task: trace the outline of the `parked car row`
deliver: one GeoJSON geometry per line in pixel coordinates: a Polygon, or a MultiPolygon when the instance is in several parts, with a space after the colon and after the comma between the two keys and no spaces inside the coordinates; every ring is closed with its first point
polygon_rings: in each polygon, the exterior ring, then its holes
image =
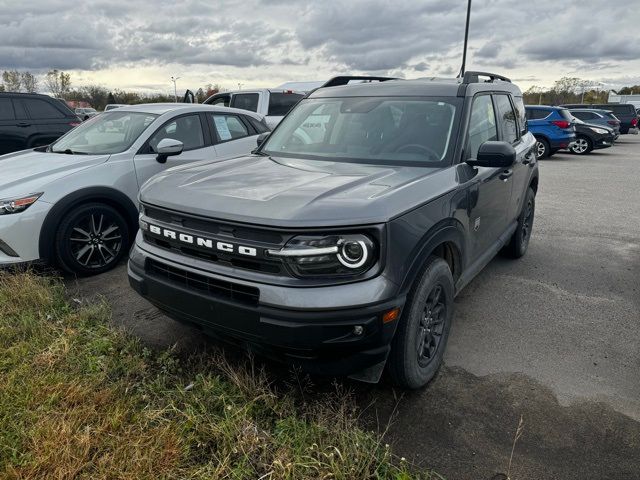
{"type": "Polygon", "coordinates": [[[638,133],[638,118],[632,105],[618,105],[614,104],[585,106],[581,105],[550,106],[534,105],[526,106],[526,112],[529,128],[536,138],[536,150],[538,158],[548,158],[560,150],[566,150],[579,155],[587,154],[594,150],[612,147],[621,133],[638,133]],[[620,120],[614,113],[614,108],[623,115],[624,121],[620,120]]]}

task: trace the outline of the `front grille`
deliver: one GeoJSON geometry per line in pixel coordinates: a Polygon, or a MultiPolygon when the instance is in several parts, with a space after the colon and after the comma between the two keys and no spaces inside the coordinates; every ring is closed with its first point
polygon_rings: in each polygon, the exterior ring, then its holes
{"type": "Polygon", "coordinates": [[[215,279],[161,263],[151,259],[147,261],[146,270],[149,275],[164,279],[187,288],[197,290],[206,293],[212,297],[227,299],[253,306],[258,304],[260,292],[258,288],[242,285],[227,281],[215,279]]]}

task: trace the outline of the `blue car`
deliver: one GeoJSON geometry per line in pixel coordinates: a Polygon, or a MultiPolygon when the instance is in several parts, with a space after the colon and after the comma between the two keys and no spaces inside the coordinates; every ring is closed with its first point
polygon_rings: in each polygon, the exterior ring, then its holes
{"type": "Polygon", "coordinates": [[[537,157],[540,159],[548,158],[559,150],[568,148],[575,141],[576,137],[574,119],[568,109],[562,107],[558,107],[537,105],[525,106],[529,131],[535,136],[536,140],[537,157]]]}

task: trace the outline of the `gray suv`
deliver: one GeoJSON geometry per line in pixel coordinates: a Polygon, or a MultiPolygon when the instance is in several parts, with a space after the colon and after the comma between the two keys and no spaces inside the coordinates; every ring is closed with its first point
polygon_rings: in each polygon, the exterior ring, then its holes
{"type": "Polygon", "coordinates": [[[521,90],[503,76],[468,71],[463,78],[447,80],[408,80],[338,76],[300,101],[271,134],[259,137],[260,146],[250,155],[170,170],[151,180],[141,190],[140,230],[129,256],[129,280],[135,290],[169,315],[217,337],[319,373],[349,375],[360,380],[377,381],[386,366],[395,382],[405,388],[419,388],[432,379],[441,363],[453,317],[454,296],[501,250],[515,259],[525,254],[531,236],[538,179],[534,137],[527,130],[521,90]]]}

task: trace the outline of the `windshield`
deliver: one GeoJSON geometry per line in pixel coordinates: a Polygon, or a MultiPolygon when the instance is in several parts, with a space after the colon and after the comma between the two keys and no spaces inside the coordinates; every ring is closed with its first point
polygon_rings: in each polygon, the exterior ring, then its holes
{"type": "Polygon", "coordinates": [[[57,153],[88,154],[115,154],[127,150],[140,135],[155,119],[157,115],[147,113],[133,112],[113,111],[96,116],[72,130],[50,146],[49,151],[57,153]]]}
{"type": "Polygon", "coordinates": [[[262,152],[274,156],[297,157],[338,161],[363,161],[367,163],[414,163],[438,165],[448,162],[454,142],[460,100],[455,97],[438,98],[430,97],[415,98],[397,97],[352,97],[346,98],[310,99],[301,101],[266,140],[262,152]]]}

